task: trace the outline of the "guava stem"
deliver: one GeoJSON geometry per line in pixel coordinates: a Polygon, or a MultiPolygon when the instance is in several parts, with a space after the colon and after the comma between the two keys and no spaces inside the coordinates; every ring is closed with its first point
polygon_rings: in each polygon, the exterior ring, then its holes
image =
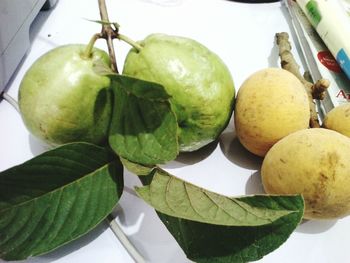
{"type": "Polygon", "coordinates": [[[278,46],[281,63],[281,67],[286,70],[287,70],[297,77],[304,86],[308,96],[310,112],[310,117],[309,126],[312,128],[319,128],[320,124],[316,107],[316,102],[313,100],[321,100],[324,98],[326,90],[329,87],[330,83],[328,80],[324,79],[319,80],[315,83],[312,83],[303,77],[299,71],[299,66],[296,61],[291,51],[292,47],[289,41],[289,35],[285,31],[280,33],[276,33],[275,37],[277,46],[278,46]]]}
{"type": "Polygon", "coordinates": [[[120,34],[118,34],[117,38],[129,44],[133,47],[139,52],[143,49],[143,47],[135,41],[124,35],[120,34]]]}
{"type": "Polygon", "coordinates": [[[97,40],[98,39],[102,37],[100,33],[97,33],[93,35],[88,44],[86,47],[86,48],[82,56],[84,57],[82,58],[87,58],[85,59],[91,58],[92,54],[92,50],[94,46],[94,45],[97,40]]]}
{"type": "Polygon", "coordinates": [[[98,0],[100,15],[100,16],[102,20],[102,21],[106,21],[108,22],[109,20],[106,4],[105,0],[98,0]]]}
{"type": "MultiPolygon", "coordinates": [[[[113,44],[113,39],[117,37],[118,31],[118,27],[114,30],[111,26],[110,24],[103,24],[101,33],[102,37],[106,39],[108,50],[109,55],[111,63],[111,68],[114,72],[118,73],[118,69],[117,65],[115,52],[113,44]]],[[[109,19],[106,5],[105,0],[98,0],[100,15],[102,21],[110,22],[109,21],[109,19]]]]}
{"type": "Polygon", "coordinates": [[[8,94],[5,92],[4,91],[1,95],[5,101],[9,103],[17,112],[20,112],[18,104],[16,100],[8,94]]]}

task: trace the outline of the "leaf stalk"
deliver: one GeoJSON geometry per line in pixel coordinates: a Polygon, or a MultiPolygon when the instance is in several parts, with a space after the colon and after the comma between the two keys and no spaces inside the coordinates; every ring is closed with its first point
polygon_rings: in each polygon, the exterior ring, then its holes
{"type": "Polygon", "coordinates": [[[100,33],[97,33],[93,35],[88,44],[83,54],[82,53],[82,57],[86,59],[91,58],[92,54],[92,50],[94,46],[94,45],[97,40],[98,39],[102,37],[100,33]]]}
{"type": "Polygon", "coordinates": [[[141,51],[143,47],[140,44],[126,36],[121,34],[118,34],[118,39],[119,39],[129,44],[133,47],[139,52],[141,51]]]}

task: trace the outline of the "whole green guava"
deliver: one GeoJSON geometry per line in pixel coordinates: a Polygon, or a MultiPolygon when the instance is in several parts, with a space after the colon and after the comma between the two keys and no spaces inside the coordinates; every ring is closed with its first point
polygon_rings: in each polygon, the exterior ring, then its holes
{"type": "Polygon", "coordinates": [[[45,54],[35,61],[26,73],[23,78],[20,85],[18,98],[20,112],[23,120],[29,131],[36,137],[51,145],[57,145],[77,141],[83,141],[98,144],[106,140],[110,121],[112,106],[111,95],[109,89],[111,80],[108,77],[96,74],[93,69],[93,64],[98,61],[108,66],[110,65],[108,53],[93,47],[90,57],[84,56],[86,45],[73,44],[58,47],[45,54]]]}
{"type": "Polygon", "coordinates": [[[219,57],[203,45],[194,40],[183,37],[171,36],[163,34],[153,34],[138,43],[143,47],[139,50],[134,48],[129,51],[124,63],[123,74],[149,81],[161,84],[171,96],[171,101],[172,107],[176,115],[179,128],[179,142],[181,151],[194,151],[215,140],[227,125],[231,117],[235,95],[235,91],[233,81],[230,73],[227,67],[219,57]]]}

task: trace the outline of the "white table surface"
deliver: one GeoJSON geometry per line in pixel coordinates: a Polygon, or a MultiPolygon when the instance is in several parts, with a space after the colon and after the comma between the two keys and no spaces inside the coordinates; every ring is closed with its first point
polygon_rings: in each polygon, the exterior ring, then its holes
{"type": "MultiPolygon", "coordinates": [[[[120,23],[120,32],[136,40],[142,39],[150,33],[158,32],[194,38],[208,47],[222,58],[230,69],[237,89],[250,74],[260,69],[268,67],[279,67],[278,53],[274,41],[274,33],[284,31],[291,33],[288,17],[284,8],[280,2],[267,4],[245,4],[222,0],[107,0],[110,20],[120,23]]],[[[217,144],[213,144],[197,153],[181,155],[177,160],[165,165],[171,173],[210,190],[233,196],[258,193],[263,193],[259,176],[261,160],[244,150],[234,135],[232,121],[217,144]]],[[[17,99],[18,86],[26,70],[40,55],[57,46],[70,43],[87,43],[93,33],[100,32],[100,26],[85,19],[99,20],[97,0],[59,0],[57,5],[53,10],[41,13],[33,24],[30,37],[32,45],[8,87],[8,94],[17,99]]],[[[348,247],[350,240],[350,217],[335,221],[311,221],[302,223],[282,246],[259,261],[266,263],[294,263],[298,262],[317,263],[343,263],[350,262],[348,247]]],[[[116,212],[118,222],[130,240],[145,258],[147,262],[162,263],[176,263],[189,262],[180,248],[150,207],[129,192],[125,191],[116,212]]],[[[102,224],[85,236],[51,253],[24,261],[32,263],[47,262],[73,262],[77,263],[102,262],[134,262],[106,224],[102,224]]],[[[5,100],[0,105],[0,171],[23,162],[47,149],[30,135],[24,126],[19,115],[5,100]]],[[[122,68],[124,58],[129,48],[127,44],[115,41],[119,69],[122,68]]],[[[130,188],[140,183],[135,175],[125,172],[126,185],[130,188]]],[[[298,46],[292,39],[293,51],[300,62],[298,55],[298,46]]],[[[107,50],[104,40],[98,40],[97,47],[107,50]]]]}

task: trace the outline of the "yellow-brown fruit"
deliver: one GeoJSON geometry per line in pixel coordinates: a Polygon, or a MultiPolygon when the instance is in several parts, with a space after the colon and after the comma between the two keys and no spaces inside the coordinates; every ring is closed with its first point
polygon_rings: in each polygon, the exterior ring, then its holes
{"type": "Polygon", "coordinates": [[[239,139],[243,146],[251,152],[260,156],[264,156],[267,152],[278,140],[295,131],[302,129],[308,128],[310,115],[308,97],[304,87],[300,81],[291,73],[283,69],[277,68],[268,68],[259,71],[253,74],[243,83],[238,92],[235,108],[234,116],[236,132],[239,139]]]}
{"type": "Polygon", "coordinates": [[[302,194],[305,200],[305,209],[304,218],[311,219],[327,219],[344,217],[350,213],[350,165],[349,161],[350,151],[350,139],[347,137],[337,132],[322,128],[314,128],[298,131],[289,135],[282,139],[272,147],[265,157],[262,166],[261,172],[262,180],[265,191],[269,194],[277,194],[281,195],[296,194],[302,194]]]}
{"type": "Polygon", "coordinates": [[[325,117],[323,124],[323,127],[329,129],[334,130],[348,137],[350,137],[350,103],[346,103],[336,107],[329,111],[325,117]]]}

